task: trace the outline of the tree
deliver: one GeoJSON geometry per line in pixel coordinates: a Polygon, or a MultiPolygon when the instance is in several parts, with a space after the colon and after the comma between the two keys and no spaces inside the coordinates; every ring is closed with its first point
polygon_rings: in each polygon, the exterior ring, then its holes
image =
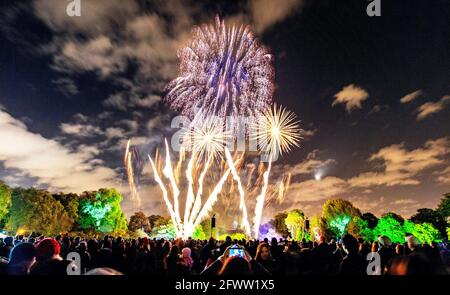
{"type": "Polygon", "coordinates": [[[61,192],[61,193],[54,195],[53,196],[55,200],[59,201],[64,208],[75,227],[76,227],[76,223],[79,217],[78,213],[79,201],[79,196],[76,194],[71,193],[67,194],[65,194],[61,192]]]}
{"type": "Polygon", "coordinates": [[[304,228],[304,212],[299,209],[294,209],[288,213],[286,219],[285,218],[285,223],[293,239],[299,241],[303,239],[305,235],[304,228]]]}
{"type": "Polygon", "coordinates": [[[334,237],[340,238],[346,233],[349,226],[354,227],[353,221],[355,216],[360,218],[361,214],[360,210],[354,207],[352,203],[346,200],[340,199],[336,199],[332,200],[328,200],[324,205],[322,211],[322,215],[326,222],[334,237]]]}
{"type": "Polygon", "coordinates": [[[443,196],[445,197],[441,199],[441,201],[436,210],[438,214],[439,214],[448,222],[450,222],[450,193],[448,193],[443,196]]]}
{"type": "Polygon", "coordinates": [[[366,221],[367,221],[367,225],[369,229],[374,229],[376,226],[378,222],[378,218],[373,214],[369,212],[365,213],[364,213],[361,218],[366,221]]]}
{"type": "Polygon", "coordinates": [[[422,208],[417,210],[417,213],[413,215],[409,220],[415,223],[429,223],[433,225],[441,234],[443,236],[445,236],[447,224],[447,222],[444,216],[437,210],[430,209],[426,208],[422,208]]]}
{"type": "Polygon", "coordinates": [[[123,196],[114,189],[101,189],[98,191],[90,192],[86,192],[83,194],[79,203],[79,223],[82,229],[87,230],[92,230],[98,232],[116,234],[125,234],[127,229],[127,221],[120,207],[120,204],[123,196]]]}
{"type": "Polygon", "coordinates": [[[160,225],[153,228],[150,235],[151,238],[162,239],[170,240],[171,239],[175,239],[176,235],[175,233],[175,229],[173,224],[172,221],[171,221],[164,225],[160,225]]]}
{"type": "Polygon", "coordinates": [[[150,215],[148,218],[151,230],[153,228],[161,225],[165,225],[169,223],[170,219],[165,218],[159,215],[150,215]]]}
{"type": "Polygon", "coordinates": [[[327,237],[325,238],[330,239],[332,238],[332,234],[330,230],[329,230],[325,219],[316,214],[311,218],[310,223],[310,230],[309,234],[312,239],[312,240],[316,240],[320,238],[322,236],[327,237]]]}
{"type": "Polygon", "coordinates": [[[289,231],[286,225],[285,221],[287,217],[288,214],[284,212],[276,214],[273,220],[271,220],[271,224],[277,233],[284,237],[286,237],[289,235],[289,231]]]}
{"type": "Polygon", "coordinates": [[[417,213],[412,216],[411,215],[410,221],[414,222],[415,223],[420,223],[427,222],[432,223],[435,221],[437,213],[432,209],[426,208],[422,208],[417,210],[417,213]]]}
{"type": "Polygon", "coordinates": [[[0,227],[3,227],[4,224],[10,209],[11,203],[11,189],[6,185],[2,182],[0,180],[0,227]]]}
{"type": "Polygon", "coordinates": [[[375,237],[382,236],[387,236],[392,242],[399,243],[403,243],[405,239],[405,232],[404,228],[397,218],[394,218],[392,215],[388,214],[380,218],[377,225],[373,231],[375,237]]]}
{"type": "Polygon", "coordinates": [[[371,242],[376,240],[376,237],[373,230],[369,225],[369,221],[366,219],[355,216],[351,225],[348,229],[348,232],[352,234],[357,237],[360,237],[367,241],[371,242]]]}
{"type": "Polygon", "coordinates": [[[23,189],[17,188],[12,191],[12,204],[10,209],[10,213],[7,225],[12,231],[22,230],[33,231],[47,235],[54,235],[63,232],[67,232],[71,230],[73,223],[61,203],[54,199],[51,193],[43,190],[38,190],[34,188],[28,189],[23,189]]]}
{"type": "Polygon", "coordinates": [[[198,240],[206,240],[207,238],[207,236],[203,229],[202,225],[198,225],[194,231],[192,237],[193,239],[198,240]]]}
{"type": "Polygon", "coordinates": [[[211,219],[207,219],[203,220],[200,224],[202,227],[203,231],[208,239],[211,235],[211,219]]]}
{"type": "Polygon", "coordinates": [[[423,243],[440,242],[441,240],[441,236],[439,231],[430,223],[424,223],[420,224],[414,223],[410,221],[405,221],[404,226],[405,232],[410,233],[411,233],[423,243]]]}
{"type": "Polygon", "coordinates": [[[227,234],[223,234],[219,236],[218,240],[223,241],[225,240],[227,236],[230,236],[232,240],[237,240],[239,241],[248,239],[245,233],[241,233],[239,232],[237,233],[227,234]]]}
{"type": "Polygon", "coordinates": [[[386,217],[391,217],[398,221],[402,226],[404,222],[404,218],[401,216],[397,214],[392,212],[387,212],[389,213],[383,213],[385,214],[381,215],[381,218],[386,217]]]}
{"type": "Polygon", "coordinates": [[[145,232],[150,232],[151,228],[149,220],[146,215],[142,212],[137,212],[131,216],[129,221],[128,228],[130,231],[135,232],[141,229],[145,232]]]}

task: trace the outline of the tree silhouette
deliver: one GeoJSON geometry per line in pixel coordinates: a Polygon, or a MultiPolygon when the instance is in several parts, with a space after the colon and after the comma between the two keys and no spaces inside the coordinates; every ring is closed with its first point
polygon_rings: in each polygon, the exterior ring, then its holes
{"type": "Polygon", "coordinates": [[[135,232],[141,229],[145,232],[150,232],[151,228],[149,220],[146,215],[142,212],[135,212],[130,218],[128,225],[128,229],[133,232],[135,232]]]}
{"type": "Polygon", "coordinates": [[[286,237],[289,235],[289,231],[286,225],[285,221],[287,217],[287,213],[283,212],[275,215],[273,220],[271,220],[271,224],[274,228],[277,233],[284,237],[286,237]]]}

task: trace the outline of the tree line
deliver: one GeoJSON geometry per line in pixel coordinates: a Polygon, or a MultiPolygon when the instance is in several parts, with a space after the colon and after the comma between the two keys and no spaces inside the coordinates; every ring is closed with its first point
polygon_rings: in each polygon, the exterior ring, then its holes
{"type": "Polygon", "coordinates": [[[34,232],[45,235],[56,235],[70,232],[88,235],[94,235],[102,233],[108,233],[122,235],[127,233],[128,227],[128,223],[122,211],[120,206],[122,199],[122,195],[114,189],[101,189],[97,191],[88,191],[79,195],[71,193],[67,194],[61,193],[57,194],[53,194],[45,190],[33,188],[11,188],[0,181],[0,228],[4,228],[8,231],[16,233],[25,233],[34,232]]]}
{"type": "MultiPolygon", "coordinates": [[[[130,236],[138,236],[147,235],[151,237],[171,239],[176,235],[170,218],[157,215],[146,216],[143,212],[137,212],[127,221],[121,209],[122,195],[116,190],[112,188],[95,191],[88,191],[81,194],[65,193],[53,194],[45,190],[33,188],[11,188],[0,181],[0,228],[16,233],[36,232],[45,235],[55,235],[66,233],[94,236],[108,233],[113,235],[130,236]]],[[[295,240],[315,240],[322,235],[329,239],[340,239],[346,232],[368,241],[374,241],[379,236],[387,236],[394,242],[403,242],[406,234],[413,234],[423,242],[438,242],[450,235],[450,193],[446,193],[436,209],[420,208],[410,219],[405,219],[401,216],[393,212],[388,212],[378,217],[369,212],[363,213],[349,201],[341,199],[330,199],[322,206],[322,215],[314,215],[309,220],[301,209],[295,209],[288,212],[278,213],[267,225],[276,234],[283,237],[289,237],[295,240]]],[[[208,238],[211,231],[210,221],[206,220],[197,227],[192,238],[204,240],[208,238]]],[[[235,236],[244,237],[242,233],[234,232],[235,236]]]]}
{"type": "Polygon", "coordinates": [[[324,236],[328,239],[338,239],[346,233],[350,233],[356,237],[361,238],[369,242],[375,241],[378,236],[387,236],[394,242],[399,243],[403,243],[406,235],[412,234],[423,243],[438,242],[450,237],[450,193],[446,193],[441,200],[437,208],[435,209],[424,208],[418,209],[414,215],[407,219],[393,212],[389,212],[382,214],[379,218],[369,212],[363,213],[349,201],[341,199],[333,199],[326,201],[322,208],[322,215],[314,215],[311,219],[307,219],[303,211],[299,209],[295,209],[288,212],[283,212],[276,215],[269,223],[275,228],[277,233],[284,237],[290,237],[296,240],[315,240],[320,236],[324,236]]]}

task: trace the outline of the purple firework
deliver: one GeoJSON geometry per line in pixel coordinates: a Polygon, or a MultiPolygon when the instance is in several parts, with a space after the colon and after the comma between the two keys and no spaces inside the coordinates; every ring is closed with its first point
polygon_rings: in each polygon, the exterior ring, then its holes
{"type": "Polygon", "coordinates": [[[169,83],[167,87],[165,100],[174,111],[178,111],[192,119],[200,113],[204,116],[212,116],[238,118],[258,117],[271,106],[274,89],[274,73],[273,60],[267,49],[261,45],[247,26],[228,26],[217,16],[215,25],[202,25],[193,29],[193,37],[187,45],[179,50],[178,55],[180,60],[179,77],[169,83]]]}

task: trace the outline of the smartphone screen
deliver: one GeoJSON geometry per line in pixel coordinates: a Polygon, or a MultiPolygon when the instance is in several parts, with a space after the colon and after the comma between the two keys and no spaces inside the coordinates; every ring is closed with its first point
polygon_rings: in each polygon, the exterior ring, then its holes
{"type": "Polygon", "coordinates": [[[243,257],[244,257],[244,249],[240,248],[232,248],[231,247],[229,256],[232,257],[236,256],[243,257]]]}

